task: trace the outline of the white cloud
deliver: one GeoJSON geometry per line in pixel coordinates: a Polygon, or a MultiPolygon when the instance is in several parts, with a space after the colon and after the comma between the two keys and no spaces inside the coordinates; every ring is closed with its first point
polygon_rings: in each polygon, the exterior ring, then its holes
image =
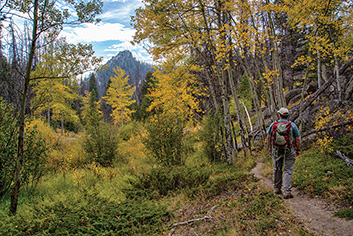
{"type": "Polygon", "coordinates": [[[104,20],[113,19],[126,19],[130,20],[131,13],[130,8],[126,7],[123,9],[117,9],[108,11],[100,15],[99,16],[98,18],[102,19],[104,22],[104,20]],[[124,10],[125,9],[127,10],[124,10]]]}
{"type": "Polygon", "coordinates": [[[151,56],[148,54],[143,54],[139,51],[133,51],[132,53],[134,57],[138,60],[149,63],[153,63],[154,62],[152,56],[151,56]]]}
{"type": "Polygon", "coordinates": [[[137,47],[132,45],[130,42],[124,41],[126,42],[120,42],[122,43],[115,44],[104,50],[106,52],[118,52],[126,50],[131,50],[129,51],[136,49],[137,47]]]}
{"type": "Polygon", "coordinates": [[[126,2],[126,0],[103,0],[103,2],[126,2]]]}
{"type": "Polygon", "coordinates": [[[84,43],[97,42],[101,42],[111,40],[127,41],[130,42],[133,38],[135,30],[130,28],[125,28],[122,24],[118,23],[100,23],[96,25],[92,24],[84,24],[80,27],[71,27],[63,29],[62,36],[67,38],[68,42],[75,43],[81,42],[84,43]]]}
{"type": "MultiPolygon", "coordinates": [[[[125,1],[122,3],[112,3],[117,6],[115,7],[117,8],[111,8],[107,7],[108,9],[103,14],[99,15],[99,18],[103,20],[111,20],[109,19],[116,20],[125,20],[130,21],[131,15],[134,15],[137,8],[143,6],[142,2],[140,1],[131,1],[125,2],[125,1]]],[[[120,2],[122,1],[117,1],[120,2]]]]}
{"type": "Polygon", "coordinates": [[[129,2],[138,3],[142,3],[142,0],[103,0],[103,2],[123,2],[124,3],[128,2],[131,3],[129,2]]]}

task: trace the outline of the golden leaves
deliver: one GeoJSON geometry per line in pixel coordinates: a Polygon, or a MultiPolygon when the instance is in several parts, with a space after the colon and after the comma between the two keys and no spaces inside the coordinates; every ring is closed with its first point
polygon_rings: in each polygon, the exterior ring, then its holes
{"type": "Polygon", "coordinates": [[[156,87],[150,90],[151,94],[149,95],[152,101],[149,110],[160,110],[164,113],[175,114],[181,114],[185,119],[193,117],[196,111],[199,111],[199,105],[195,95],[202,95],[202,90],[198,85],[197,78],[191,73],[198,71],[200,68],[195,65],[186,63],[181,63],[183,58],[176,56],[163,64],[163,70],[157,70],[153,75],[156,79],[156,87]],[[174,65],[179,64],[178,67],[174,65]]]}
{"type": "Polygon", "coordinates": [[[128,84],[129,77],[124,75],[126,75],[125,71],[118,67],[113,69],[115,75],[110,78],[110,83],[109,87],[106,92],[106,94],[103,98],[113,109],[112,115],[114,123],[119,125],[131,120],[131,114],[134,112],[128,107],[136,101],[132,99],[133,92],[134,93],[136,88],[128,84]]]}

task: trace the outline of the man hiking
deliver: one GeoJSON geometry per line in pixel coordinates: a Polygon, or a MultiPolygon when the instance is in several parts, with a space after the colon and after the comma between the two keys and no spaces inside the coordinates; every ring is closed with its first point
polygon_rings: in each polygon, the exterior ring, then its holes
{"type": "Polygon", "coordinates": [[[273,175],[274,191],[277,195],[282,193],[281,187],[283,182],[283,198],[287,199],[294,197],[291,193],[291,185],[292,177],[295,161],[296,156],[298,156],[300,151],[300,133],[296,125],[292,122],[288,120],[289,112],[287,108],[281,108],[278,113],[280,119],[272,123],[269,128],[267,132],[267,138],[268,150],[273,159],[273,175]],[[283,174],[283,181],[282,180],[282,172],[283,174]]]}

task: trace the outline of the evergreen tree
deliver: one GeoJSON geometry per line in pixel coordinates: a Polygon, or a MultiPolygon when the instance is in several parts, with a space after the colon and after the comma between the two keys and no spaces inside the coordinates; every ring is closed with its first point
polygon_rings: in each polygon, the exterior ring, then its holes
{"type": "Polygon", "coordinates": [[[149,88],[150,89],[153,87],[155,87],[155,80],[153,77],[153,73],[152,71],[148,71],[144,79],[141,89],[141,105],[139,106],[135,106],[136,110],[136,111],[133,116],[134,119],[139,120],[144,120],[152,114],[154,112],[147,111],[148,108],[151,104],[151,99],[148,95],[150,94],[149,88]]]}
{"type": "Polygon", "coordinates": [[[92,95],[96,96],[94,98],[94,100],[97,102],[99,98],[98,97],[98,90],[96,81],[95,76],[93,73],[90,75],[89,82],[89,92],[93,92],[91,91],[95,92],[91,94],[92,97],[92,95]]]}
{"type": "Polygon", "coordinates": [[[83,114],[85,114],[84,120],[86,124],[87,136],[84,142],[84,148],[88,154],[89,161],[94,161],[103,166],[111,166],[116,158],[117,154],[117,146],[118,142],[114,128],[107,123],[103,123],[103,116],[100,107],[100,102],[97,102],[96,99],[97,95],[95,90],[91,90],[93,91],[87,95],[88,99],[84,100],[89,102],[85,104],[83,114]]]}

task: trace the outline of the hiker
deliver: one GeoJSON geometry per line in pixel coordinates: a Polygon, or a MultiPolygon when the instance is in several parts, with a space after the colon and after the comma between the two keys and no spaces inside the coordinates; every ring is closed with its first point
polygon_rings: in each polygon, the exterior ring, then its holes
{"type": "Polygon", "coordinates": [[[300,133],[296,125],[292,122],[288,120],[289,112],[287,108],[281,108],[278,113],[280,119],[272,123],[269,128],[267,132],[267,138],[268,150],[273,160],[273,174],[274,192],[277,194],[282,194],[281,188],[282,186],[282,172],[283,174],[283,197],[286,199],[293,198],[293,195],[291,193],[291,183],[292,177],[295,161],[296,156],[300,155],[300,133]]]}

